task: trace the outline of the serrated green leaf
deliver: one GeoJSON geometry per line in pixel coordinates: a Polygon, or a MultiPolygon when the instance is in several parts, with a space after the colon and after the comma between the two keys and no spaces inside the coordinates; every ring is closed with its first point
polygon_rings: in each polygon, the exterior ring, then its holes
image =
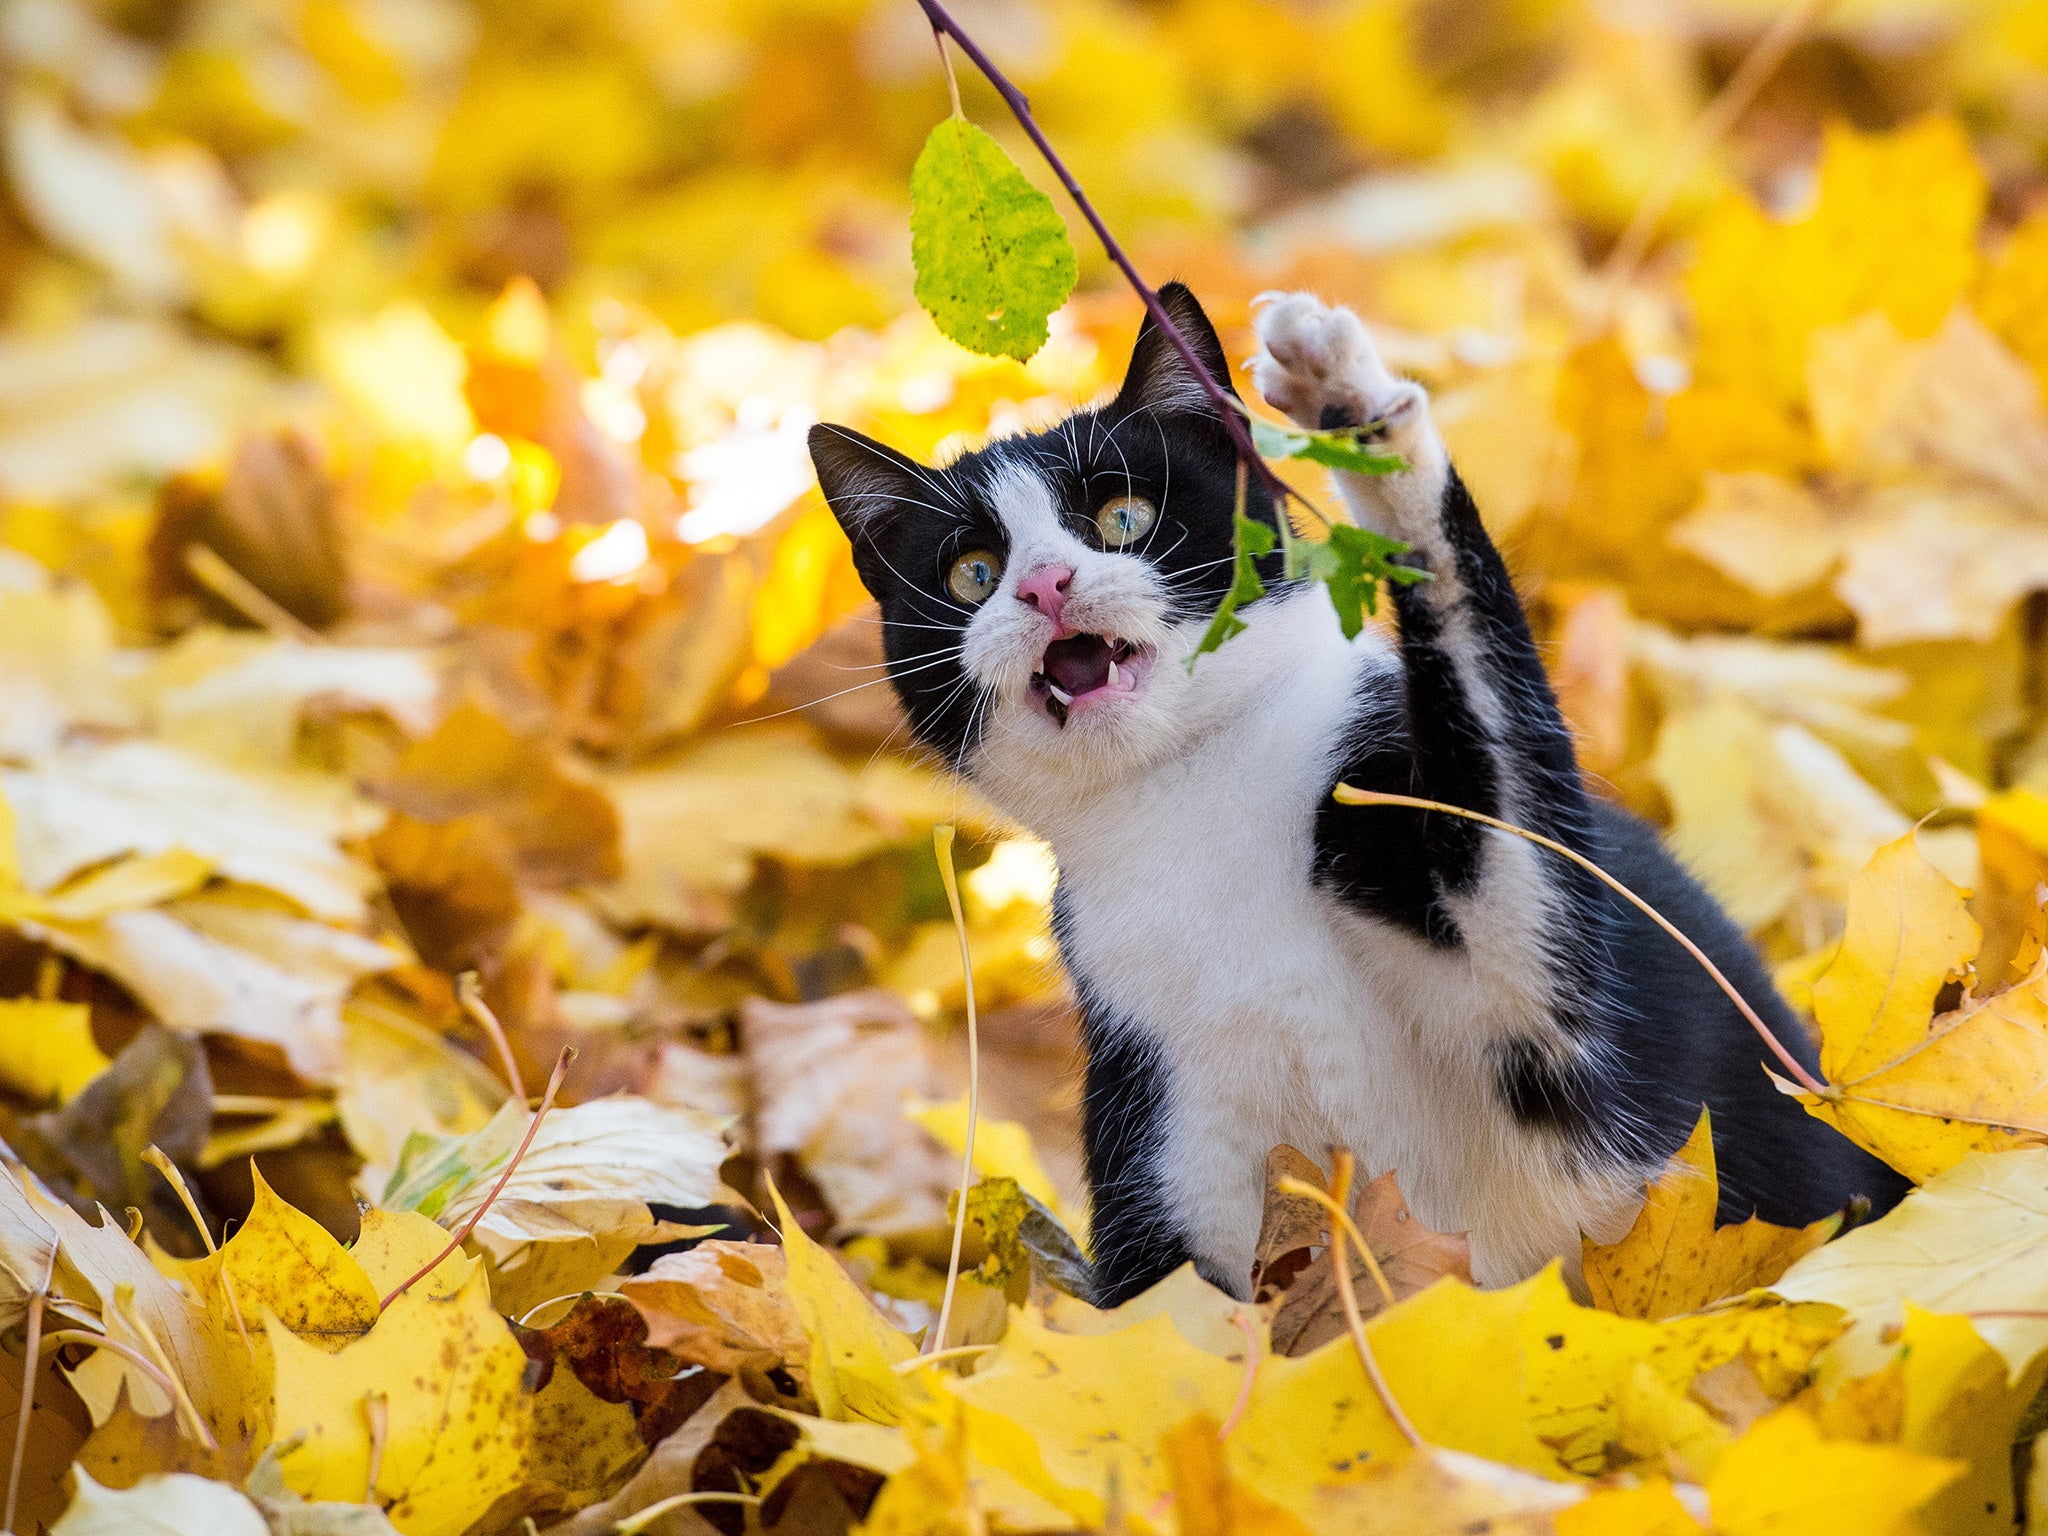
{"type": "Polygon", "coordinates": [[[1387,580],[1408,586],[1430,578],[1430,572],[1396,562],[1396,557],[1409,551],[1411,546],[1368,529],[1338,523],[1330,528],[1327,542],[1309,547],[1326,552],[1313,561],[1311,573],[1326,583],[1346,638],[1355,638],[1362,630],[1365,615],[1377,613],[1378,584],[1387,580]]]}
{"type": "Polygon", "coordinates": [[[912,172],[912,252],[916,275],[914,295],[947,337],[976,353],[1027,360],[1046,342],[1048,316],[1066,300],[1077,280],[1077,261],[1064,224],[1049,197],[1033,186],[992,136],[962,118],[951,118],[933,128],[912,172]]]}
{"type": "Polygon", "coordinates": [[[1364,441],[1359,428],[1342,428],[1314,431],[1277,424],[1260,418],[1251,418],[1251,430],[1255,447],[1265,457],[1275,459],[1299,458],[1336,469],[1375,475],[1395,473],[1408,467],[1400,456],[1375,450],[1364,441]]]}
{"type": "Polygon", "coordinates": [[[1235,616],[1238,607],[1262,597],[1266,590],[1256,568],[1257,558],[1272,553],[1278,537],[1271,527],[1254,521],[1238,511],[1234,524],[1235,578],[1232,587],[1222,600],[1210,625],[1186,663],[1191,674],[1198,656],[1218,649],[1226,641],[1245,629],[1246,624],[1235,616]]]}

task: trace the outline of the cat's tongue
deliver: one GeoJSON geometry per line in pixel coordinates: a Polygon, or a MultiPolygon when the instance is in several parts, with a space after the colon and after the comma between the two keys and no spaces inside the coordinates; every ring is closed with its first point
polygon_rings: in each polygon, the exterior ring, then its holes
{"type": "Polygon", "coordinates": [[[1093,634],[1080,634],[1054,641],[1047,647],[1042,668],[1045,678],[1072,697],[1078,697],[1108,684],[1113,653],[1110,644],[1101,637],[1093,634]]]}

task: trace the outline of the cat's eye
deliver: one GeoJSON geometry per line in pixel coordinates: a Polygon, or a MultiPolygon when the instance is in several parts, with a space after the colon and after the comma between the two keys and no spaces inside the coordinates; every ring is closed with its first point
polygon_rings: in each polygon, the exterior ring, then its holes
{"type": "Polygon", "coordinates": [[[1142,537],[1151,530],[1157,520],[1157,509],[1149,500],[1133,495],[1113,497],[1101,507],[1096,518],[1096,528],[1105,547],[1114,549],[1123,547],[1142,537]]]}
{"type": "Polygon", "coordinates": [[[962,603],[971,606],[978,606],[994,592],[1002,574],[1000,558],[989,550],[975,550],[962,555],[953,562],[947,577],[947,587],[952,596],[962,603]]]}

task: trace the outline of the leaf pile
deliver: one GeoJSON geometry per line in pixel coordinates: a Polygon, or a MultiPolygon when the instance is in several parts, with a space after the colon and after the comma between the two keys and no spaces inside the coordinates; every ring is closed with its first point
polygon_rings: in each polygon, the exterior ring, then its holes
{"type": "MultiPolygon", "coordinates": [[[[2042,28],[2029,6],[1861,5],[1829,13],[1731,133],[1687,170],[1687,127],[1762,27],[1754,8],[1692,0],[1647,25],[1579,4],[1460,7],[1415,0],[1030,0],[969,14],[1145,272],[1190,279],[1242,357],[1253,294],[1304,285],[1359,306],[1397,367],[1428,382],[1460,469],[1513,560],[1590,772],[1656,822],[1759,942],[1820,1035],[1825,1088],[1806,1107],[1919,1182],[1882,1221],[1717,1228],[1712,1138],[1703,1122],[1621,1240],[1492,1293],[1378,1167],[1352,1207],[1372,1262],[1344,1249],[1316,1201],[1329,1149],[1275,1148],[1259,1266],[1242,1305],[1185,1270],[1114,1313],[1088,1305],[1067,1015],[1048,936],[1049,855],[914,758],[878,674],[877,628],[802,446],[813,421],[848,420],[926,457],[1053,416],[1115,382],[1138,322],[977,80],[948,124],[938,56],[910,3],[33,2],[0,24],[8,201],[0,237],[0,1450],[18,1533],[819,1532],[2007,1532],[2048,1518],[2041,1390],[2048,1373],[2048,970],[2037,893],[2048,880],[2048,737],[2039,595],[2048,590],[2048,229],[2042,28]],[[935,823],[958,824],[987,1099],[946,1356],[919,1358],[941,1302],[964,1123],[958,947],[928,845],[935,823]],[[1642,266],[1602,274],[1603,253],[1674,165],[1685,173],[1642,266]],[[987,358],[940,339],[919,300],[986,332],[987,358]],[[1038,277],[1021,309],[987,284],[993,255],[1038,277]],[[948,249],[964,194],[987,239],[948,249]],[[1360,1340],[1420,1447],[1375,1394],[1360,1340]],[[533,1105],[572,1045],[554,1108],[533,1105]]],[[[1299,527],[1241,546],[1241,601],[1260,588],[1259,554],[1366,596],[1390,551],[1299,527]]],[[[1325,506],[1329,443],[1259,422],[1282,473],[1325,506]]]]}

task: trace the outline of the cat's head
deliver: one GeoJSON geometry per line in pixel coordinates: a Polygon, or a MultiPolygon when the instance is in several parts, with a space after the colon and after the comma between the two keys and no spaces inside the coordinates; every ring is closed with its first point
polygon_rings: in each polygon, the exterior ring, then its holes
{"type": "MultiPolygon", "coordinates": [[[[1106,783],[1175,749],[1198,724],[1192,702],[1196,686],[1183,665],[1231,582],[1236,463],[1229,436],[1185,359],[1148,316],[1118,395],[1046,432],[998,440],[943,467],[927,468],[843,426],[819,425],[808,439],[821,486],[852,543],[857,569],[881,608],[890,675],[919,737],[975,777],[1044,774],[1106,783]]],[[[1159,297],[1212,377],[1230,389],[1228,364],[1214,329],[1187,288],[1173,283],[1159,297]]],[[[1247,490],[1247,513],[1271,525],[1272,502],[1255,483],[1247,490]]]]}

